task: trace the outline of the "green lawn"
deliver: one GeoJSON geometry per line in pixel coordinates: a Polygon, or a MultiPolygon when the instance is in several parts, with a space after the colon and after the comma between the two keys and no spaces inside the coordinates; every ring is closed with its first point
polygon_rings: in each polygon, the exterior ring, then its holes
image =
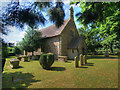
{"type": "Polygon", "coordinates": [[[43,70],[38,61],[23,62],[19,62],[21,67],[17,69],[11,69],[9,65],[10,65],[8,61],[10,59],[7,59],[7,60],[3,74],[3,78],[2,85],[3,83],[3,88],[42,88],[118,88],[118,63],[117,56],[110,56],[110,58],[105,58],[102,56],[95,56],[91,58],[89,55],[88,63],[87,65],[80,68],[75,68],[75,62],[71,60],[66,63],[59,62],[55,61],[55,62],[52,66],[52,70],[43,70]]]}

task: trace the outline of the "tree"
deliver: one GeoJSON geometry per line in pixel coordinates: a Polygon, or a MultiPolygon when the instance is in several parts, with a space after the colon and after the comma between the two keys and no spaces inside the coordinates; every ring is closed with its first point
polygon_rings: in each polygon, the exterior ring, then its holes
{"type": "Polygon", "coordinates": [[[18,55],[22,53],[22,52],[19,46],[15,46],[14,49],[15,47],[14,52],[17,56],[18,55]]]}
{"type": "Polygon", "coordinates": [[[81,35],[84,36],[87,47],[88,53],[91,52],[93,53],[97,51],[95,50],[97,50],[102,47],[100,43],[102,41],[97,37],[96,33],[97,35],[97,31],[96,31],[92,29],[92,30],[84,27],[83,25],[82,27],[78,29],[78,32],[81,37],[81,35]]]}
{"type": "MultiPolygon", "coordinates": [[[[92,29],[91,30],[97,31],[99,32],[95,35],[102,40],[100,44],[103,46],[109,47],[111,50],[112,53],[113,51],[112,49],[113,45],[118,45],[118,44],[120,41],[120,21],[119,23],[120,17],[120,12],[119,7],[120,9],[120,3],[118,2],[81,2],[80,5],[81,9],[83,10],[75,15],[79,18],[77,19],[80,23],[81,24],[85,25],[83,26],[87,26],[92,29]]],[[[77,2],[73,2],[74,4],[77,2]]]]}
{"type": "Polygon", "coordinates": [[[42,43],[41,32],[33,29],[31,28],[29,28],[27,32],[26,30],[26,33],[24,37],[20,43],[21,48],[26,51],[28,52],[32,52],[32,55],[34,55],[33,51],[35,51],[42,46],[42,43]]]}
{"type": "Polygon", "coordinates": [[[11,2],[5,10],[2,15],[2,20],[4,23],[3,22],[4,30],[7,28],[4,28],[8,25],[15,26],[22,28],[23,28],[25,24],[32,28],[35,26],[36,27],[40,25],[45,25],[46,20],[47,21],[43,14],[43,12],[47,11],[48,9],[48,14],[50,17],[50,21],[51,21],[56,24],[57,27],[59,27],[63,24],[65,15],[63,8],[64,3],[60,2],[56,2],[56,3],[53,7],[53,3],[51,2],[36,2],[25,5],[21,5],[19,1],[20,0],[16,1],[11,1],[11,2]]]}

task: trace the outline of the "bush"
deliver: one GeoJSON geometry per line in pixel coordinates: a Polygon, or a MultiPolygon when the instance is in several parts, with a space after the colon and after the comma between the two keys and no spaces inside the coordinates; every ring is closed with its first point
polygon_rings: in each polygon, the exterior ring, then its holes
{"type": "Polygon", "coordinates": [[[13,52],[17,55],[21,54],[21,51],[19,47],[17,46],[16,46],[13,52]]]}
{"type": "Polygon", "coordinates": [[[46,54],[41,54],[39,60],[40,65],[44,68],[42,69],[46,69],[46,70],[50,69],[51,65],[54,63],[55,57],[54,59],[54,54],[50,53],[46,54]]]}

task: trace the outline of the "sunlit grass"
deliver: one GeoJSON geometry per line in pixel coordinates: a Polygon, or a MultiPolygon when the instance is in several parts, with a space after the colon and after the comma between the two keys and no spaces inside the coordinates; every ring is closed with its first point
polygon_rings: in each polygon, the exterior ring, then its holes
{"type": "Polygon", "coordinates": [[[9,59],[7,59],[7,60],[3,74],[3,88],[18,88],[22,87],[32,88],[117,88],[118,86],[118,63],[117,56],[111,56],[108,58],[107,59],[102,56],[98,55],[100,56],[94,56],[92,60],[90,55],[90,59],[88,59],[88,64],[84,66],[81,68],[75,68],[75,62],[71,60],[66,63],[58,62],[56,60],[52,66],[52,70],[46,70],[42,69],[42,68],[37,60],[28,62],[20,62],[20,64],[21,68],[15,69],[11,69],[10,66],[9,59]],[[13,82],[12,80],[13,77],[13,82]]]}

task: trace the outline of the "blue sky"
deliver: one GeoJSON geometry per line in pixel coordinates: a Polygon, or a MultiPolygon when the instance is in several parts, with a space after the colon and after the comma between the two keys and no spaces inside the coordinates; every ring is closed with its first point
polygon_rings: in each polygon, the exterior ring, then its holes
{"type": "MultiPolygon", "coordinates": [[[[9,26],[8,28],[10,31],[7,36],[4,36],[5,41],[8,42],[10,41],[11,42],[21,41],[25,34],[25,30],[27,30],[27,28],[26,26],[24,30],[19,30],[19,28],[9,26]]],[[[77,25],[80,23],[76,21],[76,19],[75,14],[79,12],[80,11],[81,11],[80,7],[78,6],[73,6],[74,12],[74,20],[77,27],[77,28],[81,27],[77,25]]],[[[69,18],[69,11],[70,5],[67,3],[66,2],[64,6],[65,14],[65,19],[69,18]]],[[[51,21],[47,21],[45,25],[46,26],[40,26],[40,29],[48,27],[49,26],[54,24],[50,22],[51,21]]],[[[47,16],[44,17],[48,20],[49,19],[47,16]]],[[[46,13],[42,13],[45,15],[46,15],[46,13]]]]}

